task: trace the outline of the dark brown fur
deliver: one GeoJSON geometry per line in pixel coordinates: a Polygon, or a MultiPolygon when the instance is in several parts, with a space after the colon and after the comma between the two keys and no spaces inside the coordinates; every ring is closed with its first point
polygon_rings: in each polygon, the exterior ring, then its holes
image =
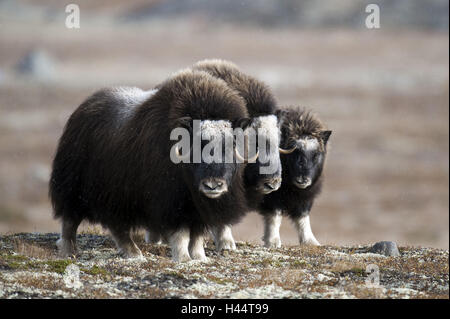
{"type": "Polygon", "coordinates": [[[233,179],[227,194],[216,200],[201,198],[191,186],[183,173],[186,166],[172,164],[169,156],[170,148],[176,142],[169,140],[170,131],[181,124],[178,119],[188,117],[201,120],[210,119],[237,120],[249,116],[241,97],[224,82],[204,72],[187,70],[179,73],[158,86],[159,90],[143,103],[133,106],[117,98],[110,89],[101,90],[83,102],[71,116],[66,125],[54,159],[49,191],[56,217],[71,224],[74,230],[84,218],[91,222],[97,222],[117,233],[127,233],[133,228],[143,226],[157,233],[170,233],[182,227],[189,227],[193,233],[203,232],[207,227],[238,222],[245,210],[242,185],[243,164],[235,164],[233,179]]]}
{"type": "Polygon", "coordinates": [[[205,60],[194,64],[193,69],[205,71],[212,75],[225,81],[232,88],[239,92],[246,102],[248,112],[251,117],[274,114],[277,109],[276,105],[277,105],[275,98],[268,86],[262,82],[240,71],[236,65],[230,62],[221,60],[205,60]]]}
{"type": "Polygon", "coordinates": [[[281,154],[281,160],[283,169],[282,176],[282,183],[279,190],[265,196],[264,201],[261,207],[261,213],[266,214],[272,214],[277,210],[281,210],[291,218],[297,218],[305,214],[309,214],[314,201],[320,192],[322,187],[322,172],[325,161],[326,153],[326,146],[331,131],[327,131],[322,123],[317,117],[307,110],[297,107],[286,107],[279,111],[279,115],[282,119],[282,123],[281,132],[282,132],[281,147],[285,149],[290,149],[297,140],[303,137],[315,137],[319,142],[319,152],[323,155],[323,160],[317,166],[311,186],[305,189],[300,189],[292,183],[292,179],[298,174],[302,174],[302,169],[297,162],[299,154],[297,150],[290,154],[281,154]]]}
{"type": "MultiPolygon", "coordinates": [[[[259,116],[274,115],[277,110],[275,98],[270,89],[266,84],[259,80],[240,71],[238,67],[232,62],[216,59],[198,61],[192,68],[196,70],[204,71],[218,78],[223,80],[232,88],[238,92],[244,98],[249,115],[254,118],[259,116]]],[[[249,208],[253,209],[257,208],[264,195],[257,190],[262,186],[260,184],[273,178],[279,180],[281,168],[271,176],[267,175],[260,175],[259,170],[261,164],[257,161],[256,163],[248,164],[246,169],[244,178],[247,191],[247,203],[249,208]]]]}

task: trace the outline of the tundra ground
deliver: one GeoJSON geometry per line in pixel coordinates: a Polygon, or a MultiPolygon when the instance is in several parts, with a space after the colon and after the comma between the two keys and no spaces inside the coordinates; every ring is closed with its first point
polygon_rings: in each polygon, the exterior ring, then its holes
{"type": "Polygon", "coordinates": [[[368,252],[368,246],[323,246],[319,247],[295,246],[269,250],[260,246],[238,241],[237,251],[227,251],[218,255],[209,241],[206,250],[208,262],[193,261],[185,263],[173,263],[170,258],[170,249],[164,245],[145,244],[141,236],[137,236],[137,243],[143,250],[144,258],[140,260],[126,260],[119,257],[113,243],[108,236],[84,233],[78,236],[79,256],[73,259],[58,259],[55,243],[59,234],[22,233],[0,237],[0,298],[449,298],[449,275],[448,250],[412,247],[400,247],[401,257],[388,257],[368,252]],[[365,272],[376,267],[379,272],[379,286],[371,286],[373,273],[365,272]]]}

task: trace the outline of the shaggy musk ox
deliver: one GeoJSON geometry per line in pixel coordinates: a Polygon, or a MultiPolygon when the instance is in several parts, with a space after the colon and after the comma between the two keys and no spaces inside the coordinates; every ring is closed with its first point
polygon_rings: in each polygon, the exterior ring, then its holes
{"type": "MultiPolygon", "coordinates": [[[[280,146],[281,160],[281,167],[277,173],[282,175],[281,180],[277,174],[268,177],[279,179],[281,185],[266,193],[258,191],[258,186],[267,177],[256,173],[261,163],[261,158],[254,164],[248,164],[245,170],[246,197],[250,208],[258,210],[264,217],[265,227],[263,240],[266,247],[277,247],[281,245],[279,230],[281,223],[281,213],[287,214],[294,222],[298,231],[300,243],[319,244],[312,233],[309,218],[309,214],[314,200],[320,191],[322,182],[322,171],[325,160],[327,141],[332,132],[326,130],[318,118],[306,111],[293,107],[278,109],[273,95],[268,87],[261,82],[243,73],[232,63],[219,60],[205,60],[194,65],[194,69],[202,70],[222,79],[245,99],[249,115],[255,119],[265,119],[270,118],[275,114],[278,118],[278,125],[281,125],[281,142],[280,146]]],[[[234,248],[234,242],[229,224],[215,232],[215,241],[219,248],[234,248]]],[[[272,153],[272,162],[280,163],[277,151],[272,153]]],[[[275,131],[279,129],[272,126],[270,135],[275,137],[275,131]]]]}
{"type": "MultiPolygon", "coordinates": [[[[252,120],[250,127],[257,131],[260,139],[264,141],[268,141],[267,146],[268,150],[265,152],[261,152],[255,163],[250,163],[246,166],[244,175],[247,203],[250,209],[254,210],[258,208],[262,201],[265,195],[278,190],[281,184],[281,166],[279,150],[280,134],[279,123],[276,114],[277,110],[276,101],[269,87],[262,82],[240,71],[236,65],[230,62],[221,60],[205,60],[194,64],[193,69],[207,72],[212,75],[225,81],[229,86],[237,91],[245,100],[247,109],[252,120]],[[267,170],[268,166],[272,169],[267,170]]],[[[228,225],[219,229],[214,229],[214,237],[217,249],[235,249],[235,244],[231,232],[231,227],[228,225]]]]}
{"type": "Polygon", "coordinates": [[[300,243],[305,244],[319,245],[311,229],[309,216],[314,200],[321,190],[322,182],[322,172],[327,151],[327,143],[332,131],[325,129],[319,119],[307,111],[296,107],[288,107],[278,113],[282,119],[281,138],[282,153],[281,160],[283,169],[281,186],[277,191],[265,196],[259,212],[264,215],[265,227],[263,240],[266,247],[280,247],[281,243],[279,232],[282,214],[289,216],[293,221],[297,229],[300,243]]]}
{"type": "Polygon", "coordinates": [[[62,255],[74,255],[77,228],[82,220],[101,224],[109,229],[122,255],[126,257],[138,257],[142,254],[130,236],[130,230],[144,226],[153,233],[167,235],[174,260],[205,259],[202,234],[208,227],[219,227],[237,222],[246,210],[243,183],[244,163],[220,163],[174,164],[170,159],[170,151],[175,142],[170,140],[170,133],[174,128],[185,127],[192,133],[192,120],[201,120],[201,129],[212,135],[225,135],[237,125],[244,128],[248,114],[243,99],[223,81],[201,71],[184,70],[158,86],[156,90],[146,92],[136,88],[123,88],[107,89],[97,92],[80,105],[67,122],[54,159],[49,192],[53,204],[55,217],[62,219],[62,234],[58,244],[62,255]]]}

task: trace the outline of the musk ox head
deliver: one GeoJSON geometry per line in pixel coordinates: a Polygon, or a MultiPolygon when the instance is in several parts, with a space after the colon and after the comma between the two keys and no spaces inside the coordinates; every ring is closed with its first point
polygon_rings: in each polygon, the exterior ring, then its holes
{"type": "Polygon", "coordinates": [[[192,120],[189,116],[179,120],[180,130],[175,135],[179,136],[183,131],[186,136],[173,146],[171,152],[171,158],[173,158],[173,162],[181,164],[182,174],[185,181],[193,191],[209,199],[216,199],[220,198],[227,193],[235,180],[242,177],[239,172],[247,161],[254,161],[258,154],[252,158],[245,160],[243,155],[239,152],[234,134],[235,125],[239,125],[239,128],[245,129],[249,122],[246,118],[232,122],[228,120],[192,120]]]}
{"type": "Polygon", "coordinates": [[[249,163],[245,170],[246,185],[249,186],[259,193],[264,194],[268,194],[279,189],[281,185],[281,171],[282,173],[279,149],[280,139],[280,132],[279,121],[275,115],[266,115],[253,118],[250,123],[246,131],[252,130],[252,132],[256,132],[257,138],[255,139],[256,147],[259,156],[254,163],[249,163]]]}
{"type": "Polygon", "coordinates": [[[282,138],[280,151],[282,155],[281,159],[284,171],[284,175],[290,183],[299,189],[306,189],[314,184],[318,179],[321,176],[325,160],[327,143],[332,131],[325,130],[322,124],[317,118],[307,111],[294,108],[288,108],[284,111],[280,111],[278,115],[283,121],[281,132],[282,138]]]}

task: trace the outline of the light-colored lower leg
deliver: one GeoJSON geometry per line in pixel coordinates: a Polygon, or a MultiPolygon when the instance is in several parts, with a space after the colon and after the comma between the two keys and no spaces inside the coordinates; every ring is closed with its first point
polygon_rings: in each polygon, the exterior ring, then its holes
{"type": "Polygon", "coordinates": [[[294,221],[296,227],[298,232],[299,239],[299,243],[302,244],[307,244],[312,245],[319,246],[320,244],[315,237],[312,231],[310,223],[310,219],[309,214],[308,215],[302,216],[295,220],[294,221]]]}
{"type": "Polygon", "coordinates": [[[79,223],[71,222],[73,221],[63,220],[62,223],[61,237],[57,240],[56,244],[58,248],[60,257],[70,257],[75,256],[77,252],[76,245],[76,233],[79,223]]]}
{"type": "Polygon", "coordinates": [[[190,232],[188,228],[182,228],[173,233],[170,237],[169,242],[171,247],[172,255],[172,259],[177,262],[182,262],[192,260],[189,254],[189,250],[190,232]]]}
{"type": "Polygon", "coordinates": [[[146,230],[145,233],[145,242],[151,244],[161,244],[162,242],[161,236],[160,234],[155,232],[151,232],[148,230],[146,230]]]}
{"type": "Polygon", "coordinates": [[[225,226],[218,227],[214,227],[212,230],[213,235],[216,248],[217,252],[225,249],[230,250],[236,250],[236,245],[232,234],[231,227],[230,225],[223,225],[225,226]]]}
{"type": "Polygon", "coordinates": [[[189,245],[189,253],[191,258],[195,260],[207,261],[207,258],[205,254],[204,245],[204,238],[202,234],[200,234],[193,236],[191,234],[189,245]]]}
{"type": "Polygon", "coordinates": [[[120,230],[116,230],[110,229],[111,233],[116,244],[120,254],[126,258],[142,258],[143,256],[140,250],[131,238],[129,229],[128,231],[120,230]]]}
{"type": "Polygon", "coordinates": [[[273,214],[264,215],[264,236],[263,238],[264,242],[264,246],[268,248],[277,248],[281,247],[281,242],[279,230],[281,225],[282,218],[281,211],[277,211],[273,214]]]}

